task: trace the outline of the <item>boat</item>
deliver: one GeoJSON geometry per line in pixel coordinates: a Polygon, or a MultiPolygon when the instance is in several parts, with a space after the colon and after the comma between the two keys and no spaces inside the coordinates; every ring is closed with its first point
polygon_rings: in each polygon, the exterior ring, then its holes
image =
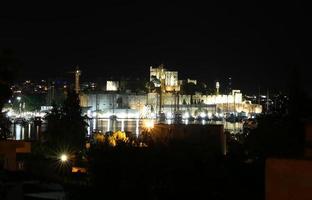
{"type": "Polygon", "coordinates": [[[166,121],[166,117],[165,113],[160,113],[159,116],[159,122],[165,122],[166,121]]]}
{"type": "Polygon", "coordinates": [[[174,116],[174,123],[178,123],[176,124],[182,123],[182,114],[180,113],[175,113],[174,116]]]}
{"type": "Polygon", "coordinates": [[[33,120],[34,124],[37,125],[41,125],[42,124],[42,120],[41,117],[35,117],[33,120]]]}
{"type": "Polygon", "coordinates": [[[195,119],[195,117],[191,116],[189,116],[188,120],[193,122],[195,119]]]}

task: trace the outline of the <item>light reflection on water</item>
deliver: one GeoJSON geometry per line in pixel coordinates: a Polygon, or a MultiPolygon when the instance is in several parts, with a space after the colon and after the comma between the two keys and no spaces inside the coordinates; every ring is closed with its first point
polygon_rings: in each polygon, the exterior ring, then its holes
{"type": "Polygon", "coordinates": [[[100,119],[96,119],[94,118],[89,121],[88,135],[92,134],[92,132],[96,132],[97,131],[105,133],[106,132],[111,131],[115,131],[119,130],[129,132],[133,133],[131,134],[139,135],[142,125],[142,120],[136,119],[120,119],[114,120],[102,118],[100,119]]]}
{"type": "MultiPolygon", "coordinates": [[[[143,120],[141,119],[119,119],[115,120],[107,119],[91,119],[88,123],[89,125],[87,129],[89,136],[95,131],[103,132],[104,133],[108,131],[115,131],[120,130],[132,133],[136,136],[138,136],[142,130],[143,120]]],[[[44,124],[40,125],[35,125],[32,123],[27,123],[23,125],[21,124],[12,124],[11,129],[12,134],[11,139],[20,140],[34,140],[38,139],[42,132],[44,132],[46,125],[44,124]]],[[[224,124],[224,130],[234,133],[240,132],[243,128],[243,124],[239,122],[233,123],[222,121],[204,121],[206,120],[199,121],[195,121],[183,120],[182,123],[185,124],[224,124]]],[[[174,120],[167,120],[166,124],[172,124],[174,120]]]]}
{"type": "MultiPolygon", "coordinates": [[[[119,119],[115,120],[105,119],[91,119],[89,123],[90,125],[89,129],[88,130],[88,134],[91,134],[93,130],[94,131],[106,132],[109,131],[115,131],[119,130],[129,132],[138,136],[142,130],[143,119],[119,119]]],[[[242,130],[244,125],[240,122],[233,123],[224,121],[205,121],[207,120],[196,121],[182,120],[183,125],[184,124],[203,124],[201,125],[210,124],[223,124],[224,126],[224,130],[234,133],[236,133],[242,130]]],[[[170,124],[174,124],[173,120],[169,119],[164,123],[170,124]]]]}
{"type": "Polygon", "coordinates": [[[35,125],[32,123],[27,123],[23,124],[15,123],[16,124],[12,124],[10,129],[11,133],[11,134],[9,137],[9,139],[20,140],[36,140],[44,130],[45,129],[45,125],[39,126],[40,125],[35,125]]]}

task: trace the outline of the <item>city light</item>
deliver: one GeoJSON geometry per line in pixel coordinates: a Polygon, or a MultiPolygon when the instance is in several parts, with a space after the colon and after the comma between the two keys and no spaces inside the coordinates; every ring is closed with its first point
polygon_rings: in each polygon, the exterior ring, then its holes
{"type": "Polygon", "coordinates": [[[207,117],[206,116],[206,115],[203,111],[201,114],[200,112],[200,117],[203,118],[207,117]]]}
{"type": "Polygon", "coordinates": [[[207,114],[209,119],[213,118],[212,117],[212,113],[208,112],[210,113],[207,114]]]}
{"type": "Polygon", "coordinates": [[[154,120],[148,119],[143,121],[145,122],[143,123],[144,127],[145,128],[150,129],[154,128],[154,120]]]}
{"type": "Polygon", "coordinates": [[[95,113],[94,111],[92,114],[93,115],[91,116],[95,118],[97,115],[96,111],[95,113]]]}
{"type": "Polygon", "coordinates": [[[118,116],[116,117],[123,119],[127,118],[128,117],[126,113],[120,113],[116,115],[118,116]]]}
{"type": "Polygon", "coordinates": [[[173,114],[170,112],[166,113],[167,120],[168,119],[172,119],[173,118],[173,114]]]}
{"type": "Polygon", "coordinates": [[[7,114],[8,117],[10,117],[14,114],[13,113],[12,111],[8,111],[7,114]]]}
{"type": "Polygon", "coordinates": [[[188,112],[187,112],[183,114],[182,118],[184,119],[188,119],[190,116],[188,112]]]}
{"type": "Polygon", "coordinates": [[[154,119],[156,118],[156,113],[151,113],[151,118],[154,119]]]}

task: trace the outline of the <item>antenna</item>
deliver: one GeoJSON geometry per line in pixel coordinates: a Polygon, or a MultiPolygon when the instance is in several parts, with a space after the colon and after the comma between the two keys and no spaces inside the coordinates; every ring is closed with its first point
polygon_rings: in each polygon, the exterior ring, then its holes
{"type": "Polygon", "coordinates": [[[260,86],[258,86],[258,102],[259,106],[261,102],[260,90],[260,86]]]}
{"type": "Polygon", "coordinates": [[[266,101],[266,111],[268,114],[269,110],[269,91],[267,88],[267,94],[266,98],[267,96],[266,101]]]}

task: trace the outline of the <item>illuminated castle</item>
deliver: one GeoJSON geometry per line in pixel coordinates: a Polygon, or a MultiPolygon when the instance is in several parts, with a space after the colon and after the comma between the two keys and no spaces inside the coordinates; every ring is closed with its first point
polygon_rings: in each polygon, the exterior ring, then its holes
{"type": "Polygon", "coordinates": [[[157,68],[150,67],[150,82],[152,82],[157,89],[144,94],[139,94],[119,92],[117,83],[115,84],[109,83],[107,92],[84,94],[81,95],[81,106],[89,108],[89,113],[96,112],[102,113],[102,116],[115,115],[121,115],[118,117],[141,117],[143,118],[156,117],[163,113],[168,118],[172,118],[176,112],[186,116],[191,116],[195,117],[200,116],[224,116],[230,113],[234,114],[243,113],[246,117],[263,112],[261,105],[251,103],[251,102],[243,100],[243,96],[240,90],[233,90],[228,94],[219,94],[220,82],[216,82],[216,93],[212,95],[205,95],[198,93],[194,95],[189,95],[179,94],[180,86],[178,78],[178,72],[165,69],[163,65],[158,66],[157,68]]]}
{"type": "Polygon", "coordinates": [[[166,69],[165,69],[163,64],[162,63],[159,67],[155,68],[154,69],[151,65],[150,68],[150,81],[154,83],[156,87],[162,87],[163,92],[180,91],[180,88],[178,82],[178,72],[176,71],[169,71],[166,69]]]}

